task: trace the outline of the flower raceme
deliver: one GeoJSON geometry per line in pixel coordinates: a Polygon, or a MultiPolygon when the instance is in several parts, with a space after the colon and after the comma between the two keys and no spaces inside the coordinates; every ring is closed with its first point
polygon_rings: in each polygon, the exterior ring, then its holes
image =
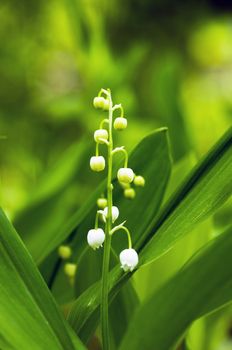
{"type": "MultiPolygon", "coordinates": [[[[99,145],[104,145],[108,147],[108,162],[111,158],[111,163],[113,154],[119,152],[124,152],[125,158],[124,167],[120,168],[117,173],[117,177],[120,184],[123,188],[125,198],[132,199],[134,198],[136,194],[135,189],[131,187],[132,182],[136,186],[144,186],[145,182],[143,177],[134,173],[133,169],[128,167],[128,155],[124,147],[118,147],[112,150],[112,146],[113,142],[112,137],[112,125],[115,130],[124,130],[127,126],[127,120],[124,116],[124,111],[121,104],[113,105],[110,91],[108,90],[101,89],[97,97],[94,98],[93,103],[94,107],[98,109],[104,110],[109,112],[109,118],[101,121],[100,126],[94,133],[94,140],[96,144],[96,155],[91,157],[90,162],[90,168],[94,171],[99,172],[105,169],[106,164],[104,156],[99,155],[99,145]],[[114,119],[113,114],[117,109],[122,114],[114,119]],[[103,128],[104,123],[107,125],[103,128]]],[[[103,198],[105,197],[97,199],[97,205],[99,209],[96,215],[95,224],[95,229],[91,229],[88,233],[87,238],[88,243],[94,250],[102,246],[105,240],[105,235],[110,233],[105,233],[102,229],[98,228],[98,218],[101,213],[103,221],[107,224],[109,217],[108,213],[111,209],[111,223],[113,224],[117,219],[119,215],[119,210],[113,203],[113,199],[110,204],[109,198],[103,198]]],[[[109,168],[112,164],[108,164],[108,173],[112,174],[109,168]]],[[[108,179],[111,183],[112,179],[108,179]]],[[[113,187],[111,184],[111,192],[113,187]]],[[[128,249],[132,249],[130,245],[128,249]]]]}
{"type": "Polygon", "coordinates": [[[116,226],[113,225],[119,216],[119,211],[118,207],[114,205],[113,196],[113,191],[114,187],[112,183],[113,179],[113,157],[117,152],[122,152],[124,156],[124,163],[122,167],[118,169],[117,174],[119,185],[122,187],[125,198],[130,199],[135,198],[136,192],[133,186],[142,187],[146,184],[142,176],[135,174],[134,170],[128,166],[128,154],[124,147],[119,147],[113,148],[113,128],[117,131],[121,131],[127,128],[127,120],[124,116],[124,111],[121,104],[113,104],[110,89],[101,89],[97,97],[94,98],[93,103],[94,107],[108,112],[108,118],[104,118],[100,123],[99,128],[94,132],[95,150],[95,155],[90,158],[90,169],[97,172],[103,171],[107,165],[107,185],[105,191],[97,201],[97,205],[98,209],[96,213],[94,229],[89,230],[87,236],[87,241],[90,247],[95,250],[103,246],[104,242],[104,249],[102,269],[102,294],[101,309],[102,329],[102,341],[104,350],[109,348],[109,341],[107,321],[108,319],[108,275],[110,263],[111,236],[117,232],[122,231],[127,234],[128,244],[128,248],[123,250],[119,256],[122,269],[126,272],[131,272],[137,267],[139,260],[138,254],[132,247],[131,235],[127,227],[124,225],[126,221],[116,226]],[[100,155],[100,147],[107,147],[107,163],[102,155],[100,155]],[[99,227],[99,218],[105,225],[104,230],[99,227]],[[117,110],[117,117],[113,116],[117,110]]]}

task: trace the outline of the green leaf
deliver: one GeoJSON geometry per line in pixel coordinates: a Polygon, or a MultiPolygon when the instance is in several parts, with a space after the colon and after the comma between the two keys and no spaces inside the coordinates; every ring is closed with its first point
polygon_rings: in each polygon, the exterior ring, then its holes
{"type": "Polygon", "coordinates": [[[75,336],[74,337],[63,317],[62,317],[52,296],[41,276],[32,259],[13,227],[7,219],[2,210],[0,208],[0,248],[1,252],[0,273],[1,284],[0,289],[1,300],[0,305],[1,309],[0,318],[2,336],[5,338],[18,349],[36,349],[36,346],[30,346],[29,338],[33,339],[33,332],[38,332],[38,338],[40,334],[41,341],[47,342],[47,348],[62,349],[62,348],[73,349],[77,349],[77,342],[80,348],[85,349],[75,336]],[[25,334],[25,345],[28,340],[28,345],[19,346],[24,340],[24,332],[29,332],[27,337],[25,334]],[[32,333],[27,331],[32,328],[32,333]],[[14,327],[18,329],[14,333],[14,327]],[[51,334],[51,341],[48,340],[51,334]],[[35,330],[32,326],[35,325],[35,330]]]}
{"type": "MultiPolygon", "coordinates": [[[[141,243],[136,246],[141,249],[140,256],[140,261],[144,264],[150,262],[165,252],[198,223],[211,214],[226,200],[231,192],[232,165],[232,152],[231,148],[232,140],[232,129],[230,129],[219,141],[208,154],[194,169],[177,191],[175,195],[170,199],[158,217],[155,217],[141,239],[141,243]],[[149,243],[152,237],[161,234],[161,250],[159,247],[159,242],[157,239],[157,247],[149,243]],[[175,223],[180,230],[179,232],[175,227],[175,223]],[[167,231],[163,229],[164,224],[167,231]],[[175,237],[172,230],[175,230],[175,237]]],[[[69,321],[77,332],[81,329],[94,312],[98,309],[100,301],[100,282],[92,286],[84,293],[80,296],[74,304],[69,316],[69,321]]],[[[131,276],[131,274],[123,274],[118,265],[110,273],[110,289],[115,296],[121,287],[131,276]]]]}
{"type": "Polygon", "coordinates": [[[210,314],[195,321],[188,330],[188,331],[185,337],[186,350],[211,350],[220,349],[220,345],[228,338],[228,330],[230,326],[231,314],[231,307],[232,306],[228,305],[210,314]]]}
{"type": "Polygon", "coordinates": [[[111,332],[112,343],[111,348],[118,349],[120,343],[126,331],[128,323],[129,323],[133,315],[139,304],[139,300],[136,292],[129,280],[123,287],[114,299],[110,305],[109,312],[109,321],[111,332]]]}
{"type": "Polygon", "coordinates": [[[174,245],[177,241],[188,233],[199,223],[215,212],[232,194],[232,128],[231,128],[193,170],[177,191],[169,201],[162,211],[158,219],[154,220],[148,229],[147,240],[142,247],[141,265],[149,263],[163,254],[174,245]]]}
{"type": "Polygon", "coordinates": [[[179,340],[191,323],[198,318],[219,308],[232,301],[232,278],[230,268],[232,261],[232,226],[228,230],[210,242],[203,248],[170,280],[140,307],[131,321],[127,333],[120,346],[120,350],[139,349],[149,350],[153,348],[161,350],[166,350],[176,345],[179,340]]]}
{"type": "MultiPolygon", "coordinates": [[[[0,333],[7,341],[13,349],[45,349],[46,347],[54,349],[62,349],[60,342],[36,303],[28,291],[25,285],[7,255],[1,243],[0,246],[0,277],[1,281],[0,288],[0,333]]],[[[6,344],[3,349],[7,348],[6,344]]]]}
{"type": "Polygon", "coordinates": [[[52,168],[48,170],[37,185],[35,191],[32,191],[30,201],[22,211],[18,213],[14,221],[14,224],[21,237],[35,260],[39,263],[39,258],[40,254],[49,243],[51,239],[57,232],[71,214],[73,210],[73,206],[77,207],[79,199],[72,195],[71,191],[75,193],[72,186],[78,187],[76,180],[80,175],[83,170],[83,159],[88,158],[90,152],[85,143],[80,142],[72,145],[60,158],[59,161],[54,164],[52,168]]]}

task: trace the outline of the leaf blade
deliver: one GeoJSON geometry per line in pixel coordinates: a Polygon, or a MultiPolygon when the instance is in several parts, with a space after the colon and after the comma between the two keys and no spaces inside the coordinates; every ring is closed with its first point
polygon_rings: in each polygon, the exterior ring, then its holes
{"type": "Polygon", "coordinates": [[[42,278],[31,257],[27,251],[23,243],[17,234],[15,230],[6,217],[2,209],[0,209],[0,242],[11,262],[38,306],[44,316],[53,330],[60,342],[63,346],[72,349],[76,349],[68,333],[68,326],[58,310],[57,306],[51,294],[42,278]]]}
{"type": "Polygon", "coordinates": [[[168,202],[161,212],[158,218],[152,223],[148,229],[147,241],[143,245],[143,257],[141,263],[143,265],[157,258],[164,253],[179,239],[189,232],[196,224],[202,221],[207,217],[212,214],[228,199],[232,192],[232,127],[227,132],[209,152],[193,170],[184,182],[168,202]]]}

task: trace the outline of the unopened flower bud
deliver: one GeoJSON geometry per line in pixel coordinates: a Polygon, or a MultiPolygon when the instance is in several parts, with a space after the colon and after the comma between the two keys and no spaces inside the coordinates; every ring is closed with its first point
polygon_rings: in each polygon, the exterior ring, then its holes
{"type": "Polygon", "coordinates": [[[90,168],[94,171],[99,172],[104,170],[105,166],[105,160],[103,156],[93,156],[92,158],[91,156],[90,163],[90,168]]]}
{"type": "Polygon", "coordinates": [[[123,117],[117,117],[114,121],[114,129],[119,130],[124,130],[127,126],[127,119],[123,117]]]}
{"type": "Polygon", "coordinates": [[[133,271],[134,269],[137,265],[139,261],[138,255],[136,251],[134,249],[130,248],[128,249],[126,249],[121,252],[119,257],[120,259],[121,264],[121,268],[126,272],[127,271],[133,271]]]}
{"type": "Polygon", "coordinates": [[[76,264],[72,263],[66,263],[64,267],[64,271],[66,275],[70,277],[74,277],[76,272],[77,266],[76,264]]]}
{"type": "Polygon", "coordinates": [[[70,257],[72,253],[72,251],[70,247],[69,246],[61,245],[58,249],[58,253],[60,257],[61,258],[65,260],[66,259],[70,258],[70,257]]]}
{"type": "MultiPolygon", "coordinates": [[[[119,210],[116,206],[112,206],[112,222],[114,223],[117,219],[119,215],[119,210]]],[[[103,218],[106,218],[104,219],[108,218],[108,207],[106,207],[103,212],[103,218]]]]}
{"type": "Polygon", "coordinates": [[[99,129],[95,131],[94,134],[94,139],[97,143],[104,144],[104,141],[101,140],[108,140],[108,131],[105,129],[99,129]]]}
{"type": "Polygon", "coordinates": [[[105,198],[98,198],[97,201],[97,205],[99,209],[104,209],[107,205],[107,199],[105,198]]]}
{"type": "Polygon", "coordinates": [[[140,176],[135,176],[134,181],[133,181],[136,186],[141,186],[142,188],[145,184],[145,181],[144,177],[143,177],[139,175],[140,176]]]}
{"type": "Polygon", "coordinates": [[[120,168],[118,171],[117,175],[119,182],[127,183],[131,183],[133,181],[134,177],[134,173],[132,169],[130,168],[120,168]]]}
{"type": "Polygon", "coordinates": [[[104,109],[105,99],[104,97],[98,96],[99,97],[95,97],[93,101],[93,104],[95,108],[100,109],[104,109]]]}
{"type": "Polygon", "coordinates": [[[105,235],[104,231],[100,228],[96,229],[90,229],[87,235],[87,241],[88,243],[94,250],[99,248],[103,243],[105,239],[105,235]]]}
{"type": "Polygon", "coordinates": [[[136,194],[135,190],[132,188],[127,188],[125,189],[124,190],[124,196],[129,199],[131,199],[135,198],[136,194]]]}

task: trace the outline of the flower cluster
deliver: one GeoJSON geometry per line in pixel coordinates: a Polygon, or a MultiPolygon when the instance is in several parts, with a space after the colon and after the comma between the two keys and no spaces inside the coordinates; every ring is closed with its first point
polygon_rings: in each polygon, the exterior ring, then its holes
{"type": "Polygon", "coordinates": [[[106,161],[104,157],[99,154],[99,145],[105,145],[108,150],[108,158],[107,165],[108,169],[107,186],[107,194],[105,199],[104,193],[97,201],[98,210],[97,210],[94,229],[89,230],[87,237],[87,242],[94,250],[102,247],[107,235],[111,236],[117,231],[122,230],[127,233],[128,241],[128,248],[123,250],[119,256],[121,266],[124,271],[133,271],[138,264],[139,260],[137,252],[132,248],[131,237],[129,230],[124,224],[125,222],[113,227],[114,222],[119,218],[119,209],[113,205],[112,167],[112,161],[114,154],[121,152],[124,154],[124,165],[117,172],[117,178],[119,183],[123,189],[125,198],[132,199],[136,196],[135,190],[132,186],[139,186],[143,187],[146,184],[144,178],[140,175],[136,175],[132,168],[128,167],[128,154],[124,147],[119,147],[113,148],[113,142],[112,131],[113,127],[116,131],[121,131],[127,128],[127,120],[124,116],[124,111],[122,105],[120,104],[113,105],[110,90],[101,89],[97,97],[94,98],[93,104],[95,108],[108,112],[108,118],[102,120],[98,129],[94,133],[94,140],[96,144],[96,150],[95,155],[90,158],[90,168],[94,171],[99,172],[104,170],[106,166],[106,161]],[[105,230],[99,227],[99,218],[105,223],[105,230]],[[114,118],[115,111],[119,111],[120,115],[114,118]]]}

